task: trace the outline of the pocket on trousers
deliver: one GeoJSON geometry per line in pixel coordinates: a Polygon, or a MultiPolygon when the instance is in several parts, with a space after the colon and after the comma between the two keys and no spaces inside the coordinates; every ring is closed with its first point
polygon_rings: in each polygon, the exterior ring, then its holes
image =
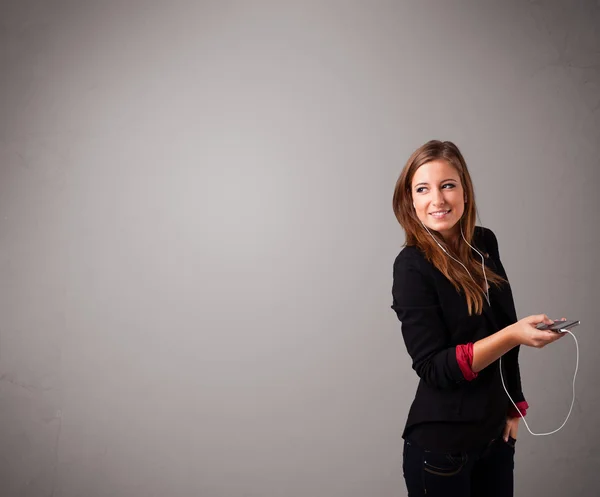
{"type": "Polygon", "coordinates": [[[447,477],[454,476],[460,473],[466,464],[469,456],[465,453],[440,453],[426,452],[423,463],[423,468],[425,472],[438,476],[443,476],[447,477]]]}
{"type": "Polygon", "coordinates": [[[509,435],[508,441],[504,441],[503,437],[502,440],[501,438],[503,444],[506,445],[514,450],[517,440],[513,438],[513,437],[509,435]]]}

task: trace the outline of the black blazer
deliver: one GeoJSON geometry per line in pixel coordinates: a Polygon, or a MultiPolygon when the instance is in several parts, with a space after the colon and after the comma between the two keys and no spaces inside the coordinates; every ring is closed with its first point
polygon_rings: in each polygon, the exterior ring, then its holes
{"type": "MultiPolygon", "coordinates": [[[[420,379],[416,395],[408,415],[406,428],[421,422],[450,421],[480,421],[490,415],[498,415],[499,410],[506,414],[510,403],[502,386],[497,360],[482,370],[474,380],[466,381],[456,360],[456,346],[481,339],[517,321],[512,292],[509,283],[499,288],[492,284],[489,291],[491,308],[485,300],[483,314],[469,316],[465,297],[459,293],[444,275],[426,260],[421,250],[414,246],[406,246],[394,261],[393,300],[392,306],[402,324],[402,332],[407,350],[412,359],[412,365],[420,379]]],[[[472,243],[484,256],[485,266],[507,279],[506,273],[500,260],[497,239],[491,230],[477,226],[472,243]]],[[[502,362],[505,384],[515,403],[524,400],[522,391],[518,359],[519,347],[515,347],[503,356],[502,362]]]]}

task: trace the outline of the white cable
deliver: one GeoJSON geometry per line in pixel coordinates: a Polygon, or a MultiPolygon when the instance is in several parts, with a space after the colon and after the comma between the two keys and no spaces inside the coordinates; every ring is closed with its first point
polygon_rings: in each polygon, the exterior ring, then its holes
{"type": "MultiPolygon", "coordinates": [[[[461,234],[465,242],[474,250],[478,253],[482,260],[482,268],[486,285],[485,296],[489,306],[491,306],[490,302],[489,293],[489,286],[488,284],[484,266],[484,259],[483,255],[468,242],[464,236],[462,228],[462,221],[460,225],[461,229],[461,234]]],[[[436,243],[442,250],[447,255],[462,266],[473,281],[477,285],[476,281],[471,274],[464,264],[460,261],[447,252],[443,246],[439,243],[431,233],[425,224],[421,221],[424,227],[436,243]]]]}
{"type": "MultiPolygon", "coordinates": [[[[535,436],[544,436],[554,434],[564,427],[568,420],[571,414],[575,399],[575,383],[578,370],[579,356],[579,349],[577,340],[575,336],[570,330],[565,329],[559,331],[569,333],[575,341],[576,349],[576,364],[572,387],[573,393],[571,405],[566,418],[559,428],[547,433],[535,433],[530,429],[528,424],[520,410],[517,406],[508,392],[504,380],[502,370],[502,355],[499,359],[500,374],[503,387],[509,399],[523,420],[528,431],[535,436]]],[[[488,303],[491,307],[489,295],[489,285],[486,276],[484,258],[482,254],[465,239],[462,227],[462,219],[460,225],[462,238],[469,246],[478,253],[482,260],[482,268],[486,286],[485,296],[488,303]]],[[[435,238],[424,223],[420,221],[432,238],[444,253],[460,264],[466,271],[473,281],[477,284],[475,280],[464,264],[449,254],[439,242],[435,238]]]]}
{"type": "Polygon", "coordinates": [[[573,393],[572,400],[569,411],[564,421],[559,428],[549,432],[543,433],[534,433],[529,427],[528,423],[508,392],[504,380],[502,372],[502,357],[500,357],[499,365],[501,378],[504,389],[511,402],[523,420],[528,431],[535,436],[544,436],[554,434],[564,427],[568,420],[571,414],[575,399],[575,383],[578,370],[579,356],[579,349],[577,340],[574,334],[570,331],[565,329],[559,331],[569,333],[575,341],[576,349],[576,364],[572,387],[573,393]]]}

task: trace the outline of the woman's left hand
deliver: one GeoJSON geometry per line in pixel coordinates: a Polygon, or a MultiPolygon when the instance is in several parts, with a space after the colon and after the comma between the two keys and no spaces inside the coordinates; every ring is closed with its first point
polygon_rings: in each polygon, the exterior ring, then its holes
{"type": "Polygon", "coordinates": [[[503,436],[504,441],[508,442],[509,436],[516,440],[517,440],[517,436],[520,418],[521,417],[507,417],[505,426],[503,436]]]}

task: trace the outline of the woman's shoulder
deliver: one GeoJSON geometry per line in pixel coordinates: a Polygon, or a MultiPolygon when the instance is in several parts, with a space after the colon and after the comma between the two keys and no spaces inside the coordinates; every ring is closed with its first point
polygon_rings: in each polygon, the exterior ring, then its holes
{"type": "Polygon", "coordinates": [[[395,262],[406,262],[414,260],[424,260],[424,255],[422,250],[415,245],[405,245],[400,251],[396,258],[395,262]]]}
{"type": "MultiPolygon", "coordinates": [[[[417,245],[406,245],[401,249],[394,262],[394,265],[408,265],[412,266],[416,265],[422,267],[431,265],[429,261],[427,260],[423,251],[417,245]]],[[[473,238],[476,245],[487,251],[497,252],[498,244],[497,238],[494,232],[489,228],[481,226],[475,226],[473,238]]]]}
{"type": "Polygon", "coordinates": [[[394,270],[403,269],[414,269],[422,271],[426,270],[430,263],[427,261],[423,252],[420,248],[414,245],[406,245],[402,249],[396,257],[394,261],[394,270]]]}
{"type": "Polygon", "coordinates": [[[493,231],[489,228],[481,226],[475,226],[474,230],[474,236],[482,237],[486,239],[495,238],[495,235],[493,231]]]}
{"type": "Polygon", "coordinates": [[[475,226],[474,237],[476,244],[479,244],[485,250],[495,253],[498,251],[498,243],[497,238],[494,232],[489,228],[481,226],[475,226]]]}
{"type": "Polygon", "coordinates": [[[394,261],[393,270],[393,280],[392,293],[394,297],[394,303],[392,307],[402,305],[408,306],[421,305],[419,302],[425,294],[428,296],[434,282],[434,278],[432,272],[433,266],[426,260],[424,255],[418,247],[414,246],[404,246],[394,261]]]}

